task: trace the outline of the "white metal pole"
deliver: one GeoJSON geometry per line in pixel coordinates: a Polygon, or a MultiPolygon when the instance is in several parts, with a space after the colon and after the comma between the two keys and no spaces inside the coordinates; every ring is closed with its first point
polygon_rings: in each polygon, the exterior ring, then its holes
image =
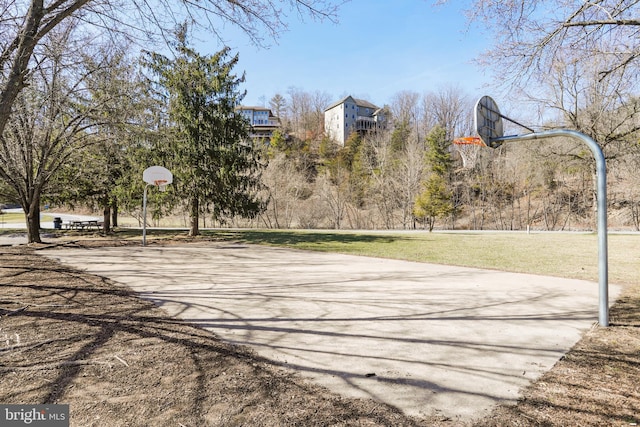
{"type": "Polygon", "coordinates": [[[147,197],[147,189],[149,186],[149,184],[147,184],[144,189],[143,198],[143,234],[142,247],[146,246],[146,225],[147,197]]]}
{"type": "Polygon", "coordinates": [[[561,136],[578,138],[587,144],[591,150],[595,158],[596,164],[597,186],[597,210],[598,254],[599,276],[599,324],[604,327],[609,326],[608,279],[607,207],[606,176],[606,168],[605,159],[602,150],[595,140],[588,136],[577,131],[561,129],[528,134],[495,138],[494,141],[520,141],[540,139],[561,136]]]}

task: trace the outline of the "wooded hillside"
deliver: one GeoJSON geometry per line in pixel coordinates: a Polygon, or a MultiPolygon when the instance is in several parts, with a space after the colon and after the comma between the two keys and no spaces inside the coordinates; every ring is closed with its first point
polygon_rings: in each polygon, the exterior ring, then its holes
{"type": "MultiPolygon", "coordinates": [[[[313,128],[301,129],[294,125],[305,121],[285,116],[285,129],[290,138],[277,140],[266,149],[269,161],[263,176],[265,198],[269,200],[268,209],[250,224],[259,227],[290,228],[410,229],[416,228],[473,229],[522,230],[595,230],[595,164],[592,153],[581,141],[559,138],[531,143],[508,143],[497,149],[480,148],[474,168],[463,168],[461,158],[451,144],[453,136],[471,135],[472,98],[454,88],[447,88],[438,93],[423,95],[407,92],[399,94],[390,109],[393,113],[392,128],[364,134],[352,134],[343,148],[322,137],[304,139],[304,135],[314,135],[313,128]],[[433,208],[428,213],[418,208],[419,201],[433,208]],[[433,187],[436,175],[440,177],[438,186],[433,187]]],[[[608,179],[609,223],[611,228],[639,230],[640,224],[640,154],[637,141],[628,138],[611,142],[603,147],[607,159],[608,179]]]]}

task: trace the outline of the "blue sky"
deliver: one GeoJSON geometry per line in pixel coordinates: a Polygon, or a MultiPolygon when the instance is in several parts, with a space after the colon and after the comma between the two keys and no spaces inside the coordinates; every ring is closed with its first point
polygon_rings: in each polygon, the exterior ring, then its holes
{"type": "MultiPolygon", "coordinates": [[[[443,6],[434,6],[430,0],[352,0],[342,5],[338,13],[338,23],[313,21],[307,17],[302,21],[294,14],[287,19],[290,28],[269,48],[255,47],[238,29],[227,29],[225,34],[229,46],[241,56],[236,71],[245,71],[247,95],[243,103],[247,105],[261,105],[277,93],[285,95],[290,86],[308,92],[326,92],[334,102],[348,94],[365,99],[381,106],[390,102],[394,94],[407,90],[421,93],[456,84],[474,98],[484,95],[483,85],[490,83],[490,76],[471,61],[489,46],[489,39],[475,27],[469,28],[462,9],[467,2],[455,1],[443,6]]],[[[220,49],[220,45],[207,44],[212,51],[220,49]]]]}

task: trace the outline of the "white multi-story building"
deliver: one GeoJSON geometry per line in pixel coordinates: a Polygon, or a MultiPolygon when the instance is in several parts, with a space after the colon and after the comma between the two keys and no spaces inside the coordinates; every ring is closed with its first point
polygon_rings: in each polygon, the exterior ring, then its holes
{"type": "Polygon", "coordinates": [[[386,127],[384,110],[367,101],[348,96],[333,104],[326,108],[324,113],[325,121],[325,132],[327,136],[343,146],[351,133],[355,131],[364,132],[386,127]]]}
{"type": "Polygon", "coordinates": [[[250,136],[254,139],[263,139],[270,140],[273,134],[273,131],[280,128],[280,119],[274,115],[270,109],[262,107],[250,106],[238,106],[234,109],[249,121],[252,130],[250,136]]]}

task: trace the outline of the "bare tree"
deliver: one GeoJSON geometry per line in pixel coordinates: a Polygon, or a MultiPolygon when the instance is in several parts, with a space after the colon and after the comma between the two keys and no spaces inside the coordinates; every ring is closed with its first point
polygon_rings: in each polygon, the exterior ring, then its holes
{"type": "MultiPolygon", "coordinates": [[[[553,127],[560,126],[575,129],[588,135],[598,142],[602,148],[609,168],[614,168],[619,161],[623,161],[627,152],[635,145],[640,132],[640,103],[637,97],[636,82],[619,73],[599,74],[606,57],[595,57],[588,61],[578,60],[571,54],[557,56],[558,60],[550,71],[546,73],[538,97],[530,96],[548,111],[556,112],[547,126],[553,127]]],[[[573,177],[581,179],[580,188],[591,188],[591,193],[589,197],[558,196],[559,203],[584,203],[589,206],[598,199],[595,187],[595,162],[593,156],[577,141],[566,141],[561,144],[545,143],[565,165],[572,163],[574,168],[587,173],[573,177]]]]}
{"type": "Polygon", "coordinates": [[[272,228],[290,228],[294,223],[295,218],[299,211],[300,202],[309,197],[311,191],[308,184],[305,179],[304,175],[296,169],[295,163],[286,157],[285,153],[278,153],[270,161],[262,175],[262,181],[265,187],[263,198],[268,200],[268,205],[266,210],[260,216],[267,227],[272,228]]]}
{"type": "Polygon", "coordinates": [[[472,135],[473,120],[472,115],[473,105],[471,100],[459,86],[450,85],[426,94],[423,99],[425,113],[427,121],[431,124],[430,128],[438,125],[445,129],[447,139],[452,141],[455,137],[472,135]]]}
{"type": "Polygon", "coordinates": [[[631,146],[625,158],[626,160],[624,166],[626,181],[628,184],[624,190],[624,197],[628,205],[630,221],[636,231],[640,231],[640,145],[631,146]]]}
{"type": "Polygon", "coordinates": [[[411,128],[415,129],[421,117],[421,112],[419,102],[420,96],[417,92],[409,91],[400,91],[392,96],[390,107],[394,123],[406,123],[411,128]]]}
{"type": "Polygon", "coordinates": [[[311,110],[311,103],[309,94],[298,88],[294,87],[290,87],[287,91],[288,98],[287,102],[288,106],[289,117],[288,118],[290,127],[295,135],[300,139],[304,139],[304,117],[308,115],[311,110]]]}
{"type": "Polygon", "coordinates": [[[315,91],[310,95],[311,106],[311,110],[306,120],[306,126],[311,132],[313,139],[318,139],[324,134],[324,111],[331,101],[331,95],[326,92],[319,91],[315,91]]]}
{"type": "Polygon", "coordinates": [[[417,197],[420,193],[422,189],[422,183],[425,177],[426,166],[425,159],[425,149],[424,144],[415,137],[411,137],[404,146],[403,151],[399,154],[394,166],[394,181],[395,193],[398,198],[402,214],[402,227],[406,229],[414,228],[414,223],[413,208],[417,197]]]}
{"type": "Polygon", "coordinates": [[[392,147],[391,134],[387,130],[370,134],[364,139],[364,144],[363,155],[361,159],[362,167],[370,182],[369,197],[369,203],[373,205],[377,210],[382,222],[382,226],[389,229],[393,228],[395,224],[395,211],[399,205],[397,198],[397,194],[393,186],[394,180],[394,160],[392,147]]]}
{"type": "MultiPolygon", "coordinates": [[[[605,146],[623,141],[638,132],[637,104],[634,100],[640,81],[640,0],[608,0],[577,2],[573,1],[512,0],[507,2],[496,0],[475,0],[469,9],[471,20],[483,22],[495,36],[493,48],[481,56],[480,61],[497,69],[503,81],[543,108],[558,112],[555,125],[572,127],[586,133],[605,146]]],[[[606,155],[612,156],[611,149],[606,155]]]]}
{"type": "MultiPolygon", "coordinates": [[[[543,118],[548,120],[550,111],[558,113],[546,124],[552,127],[571,127],[589,135],[602,145],[610,168],[614,159],[620,158],[637,139],[640,124],[637,97],[637,89],[640,83],[640,0],[556,1],[528,0],[474,0],[468,10],[471,23],[481,23],[494,37],[493,46],[479,57],[479,62],[496,70],[505,89],[519,91],[522,98],[534,101],[540,109],[543,118]]],[[[576,197],[572,190],[564,196],[559,189],[554,195],[558,197],[557,205],[574,206],[577,200],[596,200],[581,194],[576,197]]],[[[565,160],[575,158],[593,167],[593,158],[583,149],[564,149],[565,160]]],[[[550,212],[554,204],[547,198],[546,212],[550,212]]],[[[591,181],[589,174],[585,174],[587,181],[591,181]]],[[[563,222],[555,221],[556,227],[563,222]]]]}
{"type": "Polygon", "coordinates": [[[100,137],[95,131],[101,123],[101,113],[107,105],[114,101],[106,94],[99,99],[91,96],[91,76],[102,67],[107,66],[107,61],[91,60],[83,55],[91,50],[90,40],[74,38],[75,26],[70,21],[52,31],[38,58],[39,66],[30,78],[30,85],[19,94],[14,103],[14,112],[7,122],[3,136],[0,140],[0,177],[14,190],[25,213],[28,232],[28,243],[40,242],[39,227],[40,201],[42,192],[54,175],[74,153],[91,144],[98,142],[100,137]],[[65,53],[70,47],[74,52],[73,58],[65,53]]]}
{"type": "Polygon", "coordinates": [[[328,106],[331,101],[330,95],[325,92],[307,92],[299,88],[294,87],[290,87],[287,92],[289,96],[287,103],[290,123],[294,133],[302,140],[315,140],[320,138],[324,131],[324,109],[328,106]]]}
{"type": "Polygon", "coordinates": [[[330,173],[328,170],[321,173],[316,180],[316,192],[319,196],[320,200],[331,214],[330,225],[336,229],[341,229],[343,222],[347,213],[348,205],[348,171],[341,169],[330,173]]]}
{"type": "Polygon", "coordinates": [[[608,159],[616,157],[619,150],[619,144],[635,140],[640,128],[640,104],[636,96],[636,82],[617,74],[610,74],[603,77],[599,75],[598,66],[602,58],[595,57],[587,63],[569,60],[565,62],[557,62],[546,76],[542,86],[544,97],[538,98],[538,102],[550,110],[556,112],[556,123],[551,123],[552,126],[558,124],[578,130],[590,136],[601,144],[608,159]]]}
{"type": "Polygon", "coordinates": [[[475,0],[468,10],[471,20],[483,22],[495,36],[494,45],[482,58],[488,64],[493,64],[503,77],[521,83],[544,75],[558,60],[558,56],[570,51],[574,56],[585,60],[596,57],[608,57],[596,73],[602,77],[615,73],[622,73],[630,76],[637,74],[638,60],[640,56],[640,40],[637,36],[640,26],[638,11],[639,0],[566,1],[520,0],[507,1],[497,0],[475,0]]]}
{"type": "Polygon", "coordinates": [[[375,208],[382,223],[381,226],[390,229],[398,227],[409,228],[414,227],[412,211],[415,199],[421,188],[421,183],[426,168],[424,143],[417,138],[417,132],[413,131],[405,132],[395,132],[388,129],[368,134],[363,140],[359,158],[360,180],[366,180],[367,186],[366,192],[367,196],[366,204],[375,208]],[[401,142],[396,140],[402,138],[401,142]]]}

